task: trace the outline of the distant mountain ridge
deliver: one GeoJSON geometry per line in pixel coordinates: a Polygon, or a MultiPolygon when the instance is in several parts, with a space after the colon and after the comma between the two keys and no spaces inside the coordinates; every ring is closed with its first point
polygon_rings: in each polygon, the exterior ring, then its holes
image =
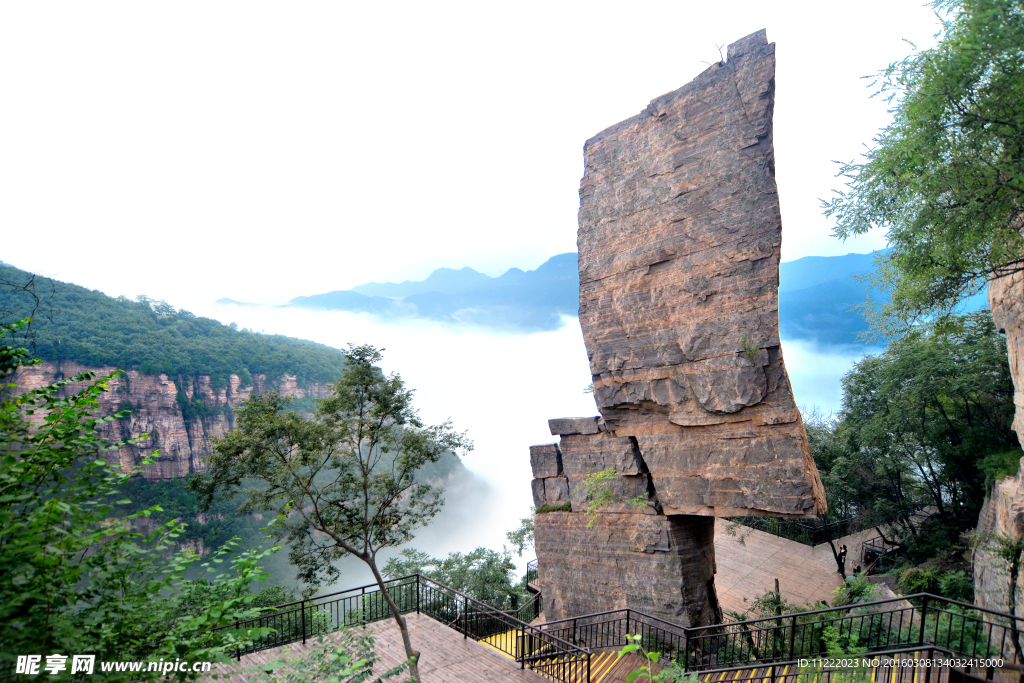
{"type": "MultiPolygon", "coordinates": [[[[287,305],[316,310],[340,310],[369,313],[390,320],[421,318],[523,331],[551,330],[560,327],[563,316],[577,317],[579,285],[577,253],[567,253],[554,256],[535,270],[529,271],[513,268],[498,277],[491,277],[468,267],[459,269],[439,268],[423,281],[367,283],[349,289],[295,298],[287,305]]],[[[857,345],[859,335],[870,327],[860,312],[850,310],[869,299],[880,304],[887,300],[885,293],[857,280],[856,276],[873,274],[875,253],[835,256],[810,256],[780,264],[779,304],[780,334],[785,340],[806,340],[829,346],[857,345]]],[[[983,292],[965,301],[964,310],[978,310],[987,305],[987,294],[983,292]]],[[[219,303],[239,303],[223,298],[219,303]]]]}
{"type": "Polygon", "coordinates": [[[578,291],[579,287],[577,257],[574,252],[554,256],[532,272],[513,267],[498,277],[491,277],[468,267],[457,270],[448,268],[436,269],[426,280],[395,283],[367,283],[351,289],[293,298],[288,305],[302,308],[372,313],[387,318],[426,318],[448,322],[470,323],[492,327],[528,330],[550,330],[558,328],[564,315],[578,316],[578,291]]]}

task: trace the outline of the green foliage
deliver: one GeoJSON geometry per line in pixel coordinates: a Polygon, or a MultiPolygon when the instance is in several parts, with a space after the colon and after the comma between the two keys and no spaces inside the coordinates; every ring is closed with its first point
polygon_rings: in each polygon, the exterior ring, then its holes
{"type": "MultiPolygon", "coordinates": [[[[743,621],[776,616],[782,614],[791,614],[814,608],[809,605],[801,606],[791,603],[780,595],[769,589],[757,595],[751,600],[748,608],[744,612],[728,611],[727,615],[731,621],[743,621]]],[[[744,603],[748,602],[748,598],[743,598],[744,603]]]]}
{"type": "Polygon", "coordinates": [[[626,683],[639,679],[655,683],[698,683],[700,679],[696,672],[687,673],[684,667],[675,662],[666,662],[659,667],[660,661],[660,653],[656,651],[650,651],[644,647],[642,634],[630,635],[626,634],[627,644],[617,654],[617,659],[634,652],[638,654],[645,662],[640,668],[628,674],[626,678],[626,683]]]}
{"type": "MultiPolygon", "coordinates": [[[[330,636],[330,640],[324,635],[317,636],[316,645],[308,652],[297,656],[287,657],[292,648],[285,648],[283,655],[248,670],[248,674],[255,674],[253,679],[270,683],[365,683],[372,677],[378,658],[375,648],[375,638],[372,631],[362,633],[350,628],[337,631],[330,636]]],[[[407,668],[408,663],[404,663],[373,679],[374,683],[395,677],[407,668]]]]}
{"type": "MultiPolygon", "coordinates": [[[[90,653],[99,661],[136,660],[184,657],[194,660],[224,661],[236,642],[265,634],[265,628],[242,631],[216,629],[255,615],[248,586],[261,577],[257,564],[266,552],[252,551],[231,557],[232,543],[222,546],[205,563],[189,552],[175,554],[166,562],[161,555],[182,531],[171,522],[144,537],[130,529],[130,521],[158,512],[159,508],[142,510],[121,520],[111,515],[112,505],[127,477],[110,469],[103,456],[124,444],[103,442],[96,434],[100,426],[119,417],[92,417],[110,377],[95,380],[90,372],[15,396],[6,391],[15,385],[6,383],[0,395],[0,634],[2,666],[13,666],[16,653],[90,653]],[[91,382],[81,393],[62,399],[61,389],[69,382],[91,382]],[[187,570],[198,568],[197,579],[184,580],[187,570]],[[34,415],[44,416],[40,425],[29,422],[34,415]]],[[[8,382],[18,367],[35,363],[24,349],[0,345],[0,372],[8,382]]],[[[151,681],[162,677],[155,672],[140,677],[151,681]]],[[[130,680],[140,680],[139,672],[131,672],[130,680]]],[[[22,323],[2,329],[5,334],[22,323]]]]}
{"type": "Polygon", "coordinates": [[[958,571],[946,572],[940,577],[938,595],[962,602],[973,603],[974,599],[974,586],[972,580],[963,569],[958,571]]]}
{"type": "Polygon", "coordinates": [[[989,453],[978,461],[978,467],[984,473],[986,489],[990,489],[993,483],[1009,476],[1014,476],[1020,468],[1020,463],[1022,454],[1020,448],[996,453],[989,453]]]}
{"type": "Polygon", "coordinates": [[[175,521],[188,523],[179,533],[179,541],[192,542],[201,542],[204,548],[216,548],[234,537],[242,539],[239,543],[240,548],[249,549],[256,546],[264,535],[261,531],[264,524],[251,515],[239,515],[237,509],[243,501],[239,498],[217,498],[203,517],[204,522],[199,521],[201,510],[198,494],[190,489],[184,480],[148,480],[142,477],[134,477],[120,483],[117,488],[119,500],[112,506],[111,513],[118,518],[126,518],[148,510],[147,516],[153,524],[162,525],[175,521]]]}
{"type": "MultiPolygon", "coordinates": [[[[470,451],[472,444],[448,423],[426,427],[412,406],[412,393],[397,374],[385,376],[375,365],[382,356],[371,346],[349,346],[345,374],[332,385],[333,394],[320,402],[312,419],[285,410],[289,402],[275,393],[255,393],[237,413],[238,429],[215,441],[209,476],[189,480],[205,507],[211,505],[216,495],[237,491],[245,479],[262,484],[245,490],[241,512],[272,510],[287,517],[278,534],[290,542],[289,557],[311,592],[324,581],[334,582],[340,574],[333,561],[349,554],[365,562],[374,575],[402,633],[408,657],[414,656],[399,606],[391,600],[375,560],[381,548],[402,546],[413,538],[413,531],[433,519],[443,503],[443,488],[416,480],[418,472],[456,450],[470,451]]],[[[415,661],[409,667],[414,679],[418,677],[415,661]]]]}
{"type": "MultiPolygon", "coordinates": [[[[567,502],[559,505],[553,505],[545,504],[536,510],[536,514],[543,514],[551,512],[572,512],[572,507],[571,502],[567,502]]],[[[592,524],[593,519],[592,517],[591,522],[592,524]]]]}
{"type": "Polygon", "coordinates": [[[1006,344],[985,312],[955,318],[941,328],[932,325],[891,343],[884,354],[864,357],[843,379],[844,397],[840,423],[832,427],[826,455],[818,442],[816,453],[826,490],[840,490],[846,505],[876,513],[880,518],[896,519],[906,532],[904,540],[926,555],[954,542],[961,531],[974,525],[987,491],[980,463],[989,454],[1002,453],[1017,446],[1017,437],[1010,428],[1013,414],[1013,385],[1006,359],[1006,344]],[[924,536],[911,520],[911,513],[927,505],[934,505],[939,513],[924,536]]]}
{"type": "Polygon", "coordinates": [[[517,556],[522,557],[526,549],[533,550],[535,538],[534,533],[534,517],[536,510],[531,507],[531,512],[530,516],[521,519],[519,527],[506,533],[506,536],[517,556]]]}
{"type": "Polygon", "coordinates": [[[939,575],[939,571],[935,568],[922,569],[920,568],[909,568],[903,572],[899,579],[898,584],[901,591],[904,595],[919,593],[934,593],[938,591],[939,575]]]}
{"type": "MultiPolygon", "coordinates": [[[[601,509],[619,501],[614,494],[612,484],[618,476],[617,469],[610,467],[598,472],[589,472],[582,480],[578,486],[578,492],[587,503],[585,509],[588,519],[588,528],[593,528],[601,509]]],[[[649,503],[643,495],[625,502],[634,507],[644,507],[649,503]]],[[[564,505],[555,508],[545,505],[538,509],[538,513],[564,509],[564,505]]]]}
{"type": "MultiPolygon", "coordinates": [[[[37,318],[33,324],[35,352],[41,359],[50,361],[73,360],[88,366],[112,366],[149,375],[166,374],[170,377],[190,379],[200,375],[210,375],[213,388],[226,387],[228,375],[238,374],[244,386],[252,386],[252,374],[264,374],[273,380],[285,374],[297,376],[300,384],[330,381],[340,376],[344,369],[345,357],[341,351],[319,344],[277,335],[265,335],[226,326],[212,319],[197,317],[187,311],[176,311],[168,304],[140,296],[136,302],[123,297],[115,299],[78,286],[50,280],[36,282],[48,292],[44,301],[52,312],[50,316],[37,318]]],[[[30,294],[20,289],[0,287],[0,308],[17,316],[27,315],[34,303],[30,294]]],[[[32,275],[0,264],[0,279],[17,282],[28,279],[32,275]]]]}
{"type": "Polygon", "coordinates": [[[908,324],[931,314],[950,315],[964,294],[978,291],[987,279],[1020,270],[1024,262],[1024,237],[1021,233],[1021,198],[1024,194],[1024,17],[1019,0],[936,0],[932,3],[945,22],[937,45],[891,65],[879,75],[880,94],[892,104],[893,123],[884,130],[861,163],[843,164],[840,174],[846,179],[847,191],[826,204],[826,214],[836,217],[836,233],[841,239],[879,227],[886,228],[890,252],[881,258],[877,284],[891,291],[891,298],[872,325],[889,336],[909,330],[908,324]]]}
{"type": "Polygon", "coordinates": [[[515,611],[529,599],[529,595],[517,579],[511,553],[507,551],[501,553],[481,547],[465,554],[457,552],[451,553],[445,558],[435,558],[414,549],[404,549],[398,558],[391,558],[382,570],[385,577],[394,578],[420,573],[501,611],[515,611]]]}
{"type": "Polygon", "coordinates": [[[878,599],[882,589],[877,585],[870,583],[866,575],[860,574],[846,579],[842,585],[834,589],[832,593],[832,606],[854,605],[860,602],[868,602],[878,599]]]}

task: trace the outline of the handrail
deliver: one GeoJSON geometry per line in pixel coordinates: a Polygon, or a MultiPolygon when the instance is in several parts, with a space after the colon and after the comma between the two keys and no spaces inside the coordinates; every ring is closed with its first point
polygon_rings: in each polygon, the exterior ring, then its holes
{"type": "MultiPolygon", "coordinates": [[[[524,668],[528,667],[558,682],[582,681],[589,674],[591,650],[530,625],[512,613],[504,612],[441,582],[421,574],[413,574],[384,581],[384,586],[402,613],[423,613],[477,641],[504,634],[492,646],[509,655],[524,668]]],[[[361,624],[388,619],[394,614],[384,602],[380,585],[375,583],[266,608],[259,616],[216,629],[220,630],[270,627],[270,635],[236,647],[236,657],[301,640],[304,644],[308,638],[346,624],[361,624]]]]}
{"type": "MultiPolygon", "coordinates": [[[[784,614],[780,617],[806,616],[855,608],[862,608],[891,603],[907,601],[920,598],[937,601],[986,613],[1003,618],[1012,618],[1009,614],[985,608],[969,603],[958,601],[928,593],[917,593],[909,595],[868,602],[863,602],[854,604],[800,612],[793,612],[784,614]]],[[[728,626],[740,626],[748,624],[770,621],[778,621],[780,616],[773,616],[734,622],[727,622],[722,624],[699,627],[676,627],[684,628],[688,631],[695,631],[711,629],[718,629],[728,626]]],[[[1016,621],[1024,621],[1024,616],[1012,616],[1016,621]]]]}
{"type": "MultiPolygon", "coordinates": [[[[865,627],[873,642],[872,657],[931,648],[950,653],[974,651],[999,652],[1009,665],[1019,665],[1011,642],[1024,634],[1024,618],[926,593],[692,628],[628,608],[566,618],[534,626],[516,616],[521,612],[504,612],[428,576],[413,574],[385,581],[385,585],[404,613],[424,613],[477,640],[504,632],[502,648],[522,665],[558,680],[587,681],[592,648],[625,646],[624,635],[642,633],[666,655],[678,659],[688,671],[726,671],[784,665],[799,652],[812,657],[822,651],[821,632],[826,627],[863,635],[865,627]],[[947,629],[960,629],[959,637],[947,629]],[[738,661],[734,667],[721,666],[738,661]]],[[[270,613],[223,629],[258,624],[283,629],[280,637],[245,650],[257,651],[308,637],[330,626],[362,619],[362,623],[389,618],[390,611],[379,598],[380,588],[376,583],[275,606],[270,613]]]]}
{"type": "MultiPolygon", "coordinates": [[[[513,620],[526,629],[532,631],[541,632],[539,628],[526,623],[521,620],[484,603],[425,575],[417,574],[419,580],[434,584],[480,606],[485,608],[491,612],[505,616],[513,620]]],[[[590,649],[583,648],[546,633],[544,635],[573,650],[579,650],[591,655],[590,649]]]]}
{"type": "MultiPolygon", "coordinates": [[[[648,619],[667,625],[674,629],[687,631],[692,629],[645,613],[631,608],[626,608],[622,609],[584,615],[553,621],[548,621],[543,624],[538,625],[543,627],[600,617],[625,612],[641,616],[648,619]]],[[[735,622],[731,622],[728,624],[720,624],[719,627],[731,624],[735,622]]]]}

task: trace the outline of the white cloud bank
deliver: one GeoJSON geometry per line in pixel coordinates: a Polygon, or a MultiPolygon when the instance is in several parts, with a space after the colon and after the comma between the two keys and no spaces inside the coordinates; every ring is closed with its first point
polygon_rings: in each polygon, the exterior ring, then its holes
{"type": "MultiPolygon", "coordinates": [[[[422,531],[413,546],[437,555],[484,546],[499,550],[506,543],[505,532],[515,527],[531,506],[529,445],[556,441],[546,426],[549,418],[598,414],[591,395],[583,393],[591,378],[578,320],[568,317],[560,330],[530,334],[498,334],[486,329],[418,321],[399,326],[384,323],[368,315],[343,312],[322,312],[288,308],[185,304],[194,312],[255,330],[307,339],[344,349],[349,342],[385,348],[382,366],[386,372],[398,372],[415,392],[415,405],[431,425],[450,418],[458,430],[466,430],[476,446],[463,463],[493,487],[484,500],[461,501],[449,499],[449,513],[443,527],[422,531]]],[[[804,409],[815,406],[825,414],[838,410],[841,398],[840,379],[861,356],[852,349],[834,353],[800,340],[783,342],[786,364],[798,404],[804,409]]]]}

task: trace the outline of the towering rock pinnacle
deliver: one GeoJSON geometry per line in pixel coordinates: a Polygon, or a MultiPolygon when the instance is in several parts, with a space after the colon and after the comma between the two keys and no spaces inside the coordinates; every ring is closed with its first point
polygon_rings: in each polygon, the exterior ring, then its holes
{"type": "Polygon", "coordinates": [[[547,616],[551,619],[629,606],[684,624],[707,623],[721,617],[714,594],[713,517],[740,515],[812,516],[825,510],[825,498],[783,362],[778,329],[778,295],[781,225],[772,140],[775,56],[763,30],[728,46],[728,61],[714,65],[684,87],[655,99],[643,112],[598,134],[586,143],[579,216],[580,319],[591,367],[600,418],[551,420],[551,432],[562,437],[558,446],[535,447],[534,493],[537,506],[556,504],[568,495],[574,511],[539,514],[536,521],[537,549],[547,616]],[[590,527],[577,521],[588,498],[578,485],[586,474],[614,467],[617,474],[610,487],[617,501],[590,527]],[[622,501],[646,500],[641,510],[622,501]],[[557,453],[557,468],[543,452],[557,453]]]}

